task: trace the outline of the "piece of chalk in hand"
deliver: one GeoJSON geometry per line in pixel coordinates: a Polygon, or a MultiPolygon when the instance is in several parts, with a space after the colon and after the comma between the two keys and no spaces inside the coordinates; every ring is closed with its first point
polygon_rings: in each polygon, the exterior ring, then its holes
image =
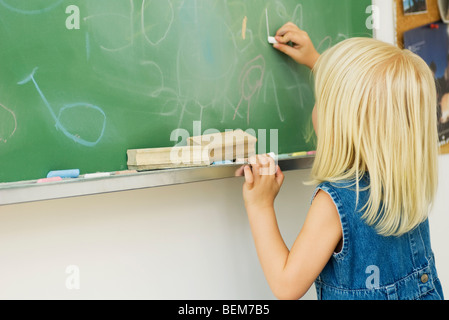
{"type": "Polygon", "coordinates": [[[276,44],[278,43],[275,38],[276,37],[268,36],[268,42],[271,44],[276,44]]]}

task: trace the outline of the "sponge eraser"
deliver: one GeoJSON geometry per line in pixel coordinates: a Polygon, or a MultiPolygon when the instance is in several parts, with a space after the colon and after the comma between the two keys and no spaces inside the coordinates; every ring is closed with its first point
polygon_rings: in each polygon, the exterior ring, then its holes
{"type": "Polygon", "coordinates": [[[76,178],[79,176],[80,172],[80,170],[78,169],[72,169],[68,170],[64,170],[50,171],[47,176],[47,178],[57,177],[66,178],[76,178]]]}

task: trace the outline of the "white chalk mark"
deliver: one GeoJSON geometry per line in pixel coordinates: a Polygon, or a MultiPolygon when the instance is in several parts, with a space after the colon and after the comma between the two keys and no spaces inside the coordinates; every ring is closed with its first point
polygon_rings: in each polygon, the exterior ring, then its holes
{"type": "Polygon", "coordinates": [[[66,136],[76,142],[85,146],[91,147],[96,145],[100,141],[103,136],[105,130],[106,122],[106,116],[102,109],[97,106],[87,103],[77,103],[66,105],[62,108],[60,110],[58,115],[56,115],[47,99],[46,98],[35,79],[35,74],[39,67],[33,69],[32,73],[23,79],[23,80],[18,82],[19,85],[23,85],[31,81],[34,85],[40,96],[47,108],[55,122],[55,125],[57,129],[62,131],[66,136]],[[94,141],[89,141],[82,138],[77,134],[73,134],[68,131],[65,126],[61,124],[60,119],[64,111],[79,107],[84,107],[88,109],[92,109],[96,111],[102,115],[103,119],[102,128],[98,138],[94,141]]]}
{"type": "Polygon", "coordinates": [[[239,82],[241,86],[241,97],[234,114],[233,120],[235,120],[238,111],[240,107],[244,100],[247,102],[247,122],[249,125],[250,113],[251,101],[254,95],[258,93],[263,84],[264,75],[265,71],[265,61],[262,55],[260,55],[255,58],[247,63],[243,69],[242,73],[241,73],[239,82]],[[249,91],[245,90],[249,87],[249,91]]]}
{"type": "Polygon", "coordinates": [[[277,42],[273,36],[270,36],[269,24],[268,19],[268,9],[266,8],[266,19],[267,35],[268,43],[272,44],[276,44],[277,42]]]}
{"type": "Polygon", "coordinates": [[[326,36],[319,44],[317,48],[317,51],[321,52],[326,50],[330,48],[332,44],[332,38],[330,36],[326,36]],[[326,43],[327,41],[327,45],[326,43]]]}
{"type": "Polygon", "coordinates": [[[266,78],[264,89],[264,102],[268,101],[267,100],[267,92],[268,82],[272,82],[271,83],[273,91],[273,95],[275,100],[275,104],[277,109],[277,112],[279,116],[280,121],[283,122],[285,121],[285,118],[281,111],[280,106],[277,90],[277,87],[272,72],[269,72],[269,73],[266,78]]]}
{"type": "Polygon", "coordinates": [[[348,36],[342,33],[338,33],[338,34],[335,41],[338,42],[345,40],[349,38],[348,36]]]}
{"type": "Polygon", "coordinates": [[[266,23],[267,33],[267,37],[270,37],[269,23],[268,18],[268,8],[266,8],[266,23]]]}
{"type": "Polygon", "coordinates": [[[129,20],[130,31],[129,42],[125,45],[120,47],[114,48],[109,48],[105,46],[100,44],[99,47],[103,50],[111,52],[115,52],[120,51],[129,47],[133,46],[134,42],[134,18],[133,20],[134,5],[133,0],[129,0],[130,6],[130,12],[129,16],[123,15],[124,14],[110,13],[105,13],[97,14],[85,17],[83,19],[85,22],[89,20],[94,18],[111,16],[113,17],[127,19],[129,20]]]}
{"type": "MultiPolygon", "coordinates": [[[[9,139],[13,136],[16,131],[17,127],[17,119],[15,113],[11,110],[2,104],[0,102],[0,108],[4,109],[13,121],[14,123],[14,127],[9,134],[8,132],[5,132],[12,128],[8,128],[7,124],[3,124],[0,128],[0,142],[6,143],[8,139],[9,139]]],[[[5,117],[3,115],[0,119],[0,121],[9,120],[5,117]]]]}
{"type": "Polygon", "coordinates": [[[279,1],[276,1],[276,12],[279,17],[283,19],[288,19],[289,17],[287,13],[287,10],[283,3],[279,1]]]}
{"type": "MultiPolygon", "coordinates": [[[[163,91],[165,86],[164,83],[164,75],[161,68],[160,67],[156,62],[152,61],[143,61],[142,60],[141,65],[146,66],[148,66],[156,70],[156,71],[160,76],[160,85],[150,92],[150,96],[153,97],[158,97],[162,91],[163,91]]],[[[150,74],[154,75],[153,73],[150,74]]]]}
{"type": "MultiPolygon", "coordinates": [[[[148,0],[143,0],[142,2],[141,15],[141,29],[145,39],[152,45],[155,46],[162,42],[167,36],[168,33],[174,20],[174,11],[172,2],[170,0],[166,0],[162,2],[161,1],[157,1],[158,5],[162,4],[163,3],[168,3],[169,7],[168,6],[169,12],[168,25],[165,31],[162,36],[159,37],[161,38],[154,40],[156,41],[151,40],[147,33],[145,25],[145,2],[148,0]]],[[[161,21],[165,23],[165,18],[167,17],[158,17],[162,20],[161,21]]]]}
{"type": "Polygon", "coordinates": [[[295,9],[293,15],[292,21],[301,29],[303,28],[303,11],[302,4],[298,4],[295,9]]]}
{"type": "MultiPolygon", "coordinates": [[[[58,0],[52,4],[44,8],[31,10],[21,9],[15,7],[9,4],[4,0],[0,0],[0,4],[10,10],[21,14],[34,15],[44,13],[50,11],[59,5],[63,0],[58,0]]],[[[28,1],[28,3],[35,3],[35,1],[28,1]]]]}

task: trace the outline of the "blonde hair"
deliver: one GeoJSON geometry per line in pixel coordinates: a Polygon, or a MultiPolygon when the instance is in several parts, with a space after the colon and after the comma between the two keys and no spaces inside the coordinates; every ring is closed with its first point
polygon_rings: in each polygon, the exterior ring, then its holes
{"type": "Polygon", "coordinates": [[[427,218],[437,187],[437,172],[438,142],[436,108],[437,101],[435,83],[432,72],[422,59],[413,53],[370,38],[351,38],[336,45],[321,55],[314,68],[315,80],[317,123],[317,153],[312,170],[312,177],[315,183],[326,181],[335,182],[350,179],[354,179],[358,196],[360,179],[368,172],[370,179],[368,204],[364,205],[362,218],[370,225],[374,226],[379,234],[387,236],[399,236],[413,229],[427,218]]]}

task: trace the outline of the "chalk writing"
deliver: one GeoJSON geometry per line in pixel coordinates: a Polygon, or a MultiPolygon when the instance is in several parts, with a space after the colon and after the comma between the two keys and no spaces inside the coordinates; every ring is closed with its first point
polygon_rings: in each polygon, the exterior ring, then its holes
{"type": "Polygon", "coordinates": [[[26,77],[21,81],[18,82],[19,85],[23,85],[31,81],[34,85],[44,103],[51,115],[55,122],[56,129],[63,131],[64,135],[77,143],[85,146],[92,147],[96,145],[100,141],[103,136],[106,124],[106,116],[102,109],[97,106],[87,103],[77,103],[65,105],[63,108],[61,108],[58,115],[54,112],[50,104],[41,90],[38,84],[35,79],[35,74],[38,69],[37,67],[33,69],[31,74],[26,77]],[[81,138],[79,134],[72,134],[60,121],[61,117],[65,111],[76,108],[83,110],[80,107],[92,110],[100,114],[102,121],[101,129],[97,139],[93,141],[88,140],[81,138]]]}

